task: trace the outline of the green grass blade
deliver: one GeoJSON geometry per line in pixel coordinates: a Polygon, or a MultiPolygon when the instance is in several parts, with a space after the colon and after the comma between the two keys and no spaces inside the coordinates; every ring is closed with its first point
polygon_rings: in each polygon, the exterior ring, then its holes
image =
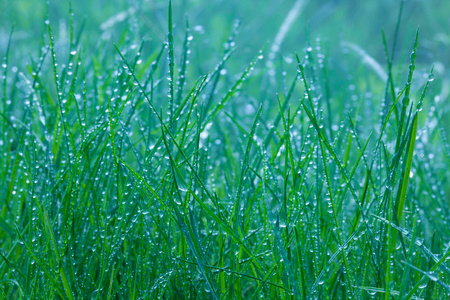
{"type": "Polygon", "coordinates": [[[399,222],[401,221],[405,204],[406,196],[407,189],[410,176],[411,169],[414,151],[414,148],[416,139],[418,122],[418,115],[416,114],[414,115],[409,135],[409,139],[406,151],[406,156],[405,167],[404,167],[402,180],[400,181],[400,185],[396,201],[396,206],[397,219],[399,222]]]}

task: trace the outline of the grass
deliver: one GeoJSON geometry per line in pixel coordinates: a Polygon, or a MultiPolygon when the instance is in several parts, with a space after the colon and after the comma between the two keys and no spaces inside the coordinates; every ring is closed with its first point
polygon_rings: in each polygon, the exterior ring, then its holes
{"type": "MultiPolygon", "coordinates": [[[[13,37],[21,32],[13,28],[3,48],[0,118],[0,299],[160,299],[448,299],[450,295],[449,188],[450,150],[448,143],[446,76],[439,61],[434,65],[421,62],[421,30],[402,36],[402,15],[411,11],[410,3],[396,4],[392,38],[384,31],[372,41],[385,56],[385,62],[369,55],[371,50],[340,37],[323,41],[306,29],[305,42],[298,42],[297,52],[284,50],[293,42],[286,38],[302,9],[312,9],[307,1],[297,0],[272,42],[259,44],[242,22],[216,27],[212,40],[224,37],[217,51],[197,23],[179,13],[187,3],[155,4],[156,16],[166,22],[162,40],[156,29],[143,39],[144,26],[138,21],[125,24],[102,23],[104,37],[93,43],[94,27],[80,21],[70,3],[66,22],[57,26],[51,14],[62,10],[63,4],[50,4],[43,15],[37,10],[41,31],[31,42],[36,49],[13,37]],[[239,47],[248,38],[249,45],[239,47]],[[336,55],[335,48],[344,50],[336,55]]],[[[340,17],[345,10],[323,5],[322,14],[333,8],[340,17]]],[[[131,18],[140,11],[132,7],[124,12],[131,18]]]]}

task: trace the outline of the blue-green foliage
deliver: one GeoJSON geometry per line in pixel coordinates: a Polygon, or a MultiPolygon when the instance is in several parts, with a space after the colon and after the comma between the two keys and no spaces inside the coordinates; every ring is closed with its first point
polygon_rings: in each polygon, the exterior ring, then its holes
{"type": "Polygon", "coordinates": [[[449,299],[450,220],[449,75],[448,1],[423,1],[108,1],[40,2],[19,0],[0,3],[0,230],[0,299],[364,299],[449,299]]]}

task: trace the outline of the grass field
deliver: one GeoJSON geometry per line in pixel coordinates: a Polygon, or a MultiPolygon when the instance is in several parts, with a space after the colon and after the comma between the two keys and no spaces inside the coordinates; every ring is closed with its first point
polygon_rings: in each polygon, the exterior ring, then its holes
{"type": "Polygon", "coordinates": [[[0,299],[450,299],[450,71],[449,0],[380,1],[273,1],[263,0],[85,1],[41,1],[19,0],[0,4],[0,299]]]}

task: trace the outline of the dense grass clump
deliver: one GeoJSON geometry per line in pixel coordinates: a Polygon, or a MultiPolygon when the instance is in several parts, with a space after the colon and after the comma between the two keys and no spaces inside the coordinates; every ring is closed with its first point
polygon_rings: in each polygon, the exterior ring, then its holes
{"type": "MultiPolygon", "coordinates": [[[[284,53],[283,40],[308,1],[298,1],[291,8],[274,39],[259,48],[239,47],[239,22],[229,22],[224,29],[220,21],[210,39],[196,20],[194,26],[169,5],[152,4],[168,35],[160,35],[153,26],[149,37],[139,19],[139,7],[131,7],[101,24],[102,37],[93,41],[94,30],[75,17],[71,6],[66,21],[54,26],[51,13],[62,5],[48,5],[39,35],[28,42],[13,39],[17,33],[14,28],[3,48],[0,119],[0,299],[382,299],[450,299],[450,225],[449,197],[450,149],[447,142],[448,82],[442,64],[420,63],[421,39],[418,34],[402,37],[400,30],[403,1],[390,38],[383,31],[375,44],[383,52],[385,61],[376,60],[358,44],[345,40],[312,38],[308,29],[296,52],[284,53]],[[213,44],[218,35],[225,41],[218,51],[213,44]],[[410,55],[404,55],[397,49],[403,40],[410,55]],[[121,28],[115,26],[126,18],[134,19],[121,28]]],[[[324,5],[323,14],[338,7],[324,5]]]]}

